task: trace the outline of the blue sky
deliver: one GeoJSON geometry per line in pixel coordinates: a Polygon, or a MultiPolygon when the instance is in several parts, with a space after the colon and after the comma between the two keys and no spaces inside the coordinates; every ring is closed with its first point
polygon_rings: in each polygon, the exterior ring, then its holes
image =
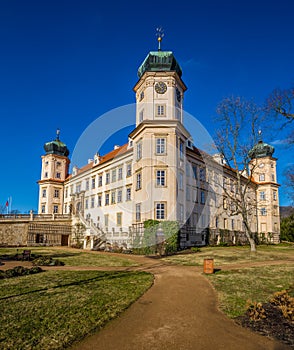
{"type": "MultiPolygon", "coordinates": [[[[72,151],[79,137],[87,126],[100,115],[112,109],[136,101],[132,89],[137,80],[137,69],[149,51],[157,48],[155,29],[159,24],[166,30],[162,49],[173,50],[183,69],[183,79],[188,87],[185,98],[185,110],[198,118],[210,133],[214,133],[212,122],[217,104],[225,97],[233,94],[255,99],[260,104],[275,87],[286,88],[292,86],[294,81],[294,66],[293,23],[294,4],[292,0],[262,1],[171,1],[144,2],[136,1],[113,2],[62,0],[2,0],[0,4],[0,89],[1,145],[0,202],[4,205],[8,197],[12,196],[12,209],[23,211],[37,208],[38,188],[36,182],[39,178],[44,143],[54,138],[56,128],[61,128],[61,138],[72,151]]],[[[279,181],[283,183],[282,171],[292,161],[290,150],[281,145],[276,145],[276,155],[279,159],[279,181]]],[[[281,187],[281,204],[288,204],[285,188],[281,187]]],[[[273,133],[271,141],[285,137],[273,133]]]]}

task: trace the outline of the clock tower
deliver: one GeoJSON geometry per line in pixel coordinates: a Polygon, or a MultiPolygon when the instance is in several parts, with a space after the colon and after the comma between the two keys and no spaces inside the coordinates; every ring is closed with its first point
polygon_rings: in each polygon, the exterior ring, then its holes
{"type": "MultiPolygon", "coordinates": [[[[129,136],[132,140],[134,148],[133,155],[133,186],[132,190],[135,195],[133,213],[133,222],[142,222],[149,219],[162,220],[178,220],[178,206],[184,202],[184,194],[177,194],[177,180],[180,169],[185,169],[185,143],[191,137],[183,124],[183,103],[184,93],[187,89],[182,79],[182,71],[172,51],[162,51],[159,44],[158,51],[150,51],[137,71],[139,79],[134,88],[136,96],[136,127],[129,136]]],[[[160,45],[162,36],[158,38],[160,45]]]]}

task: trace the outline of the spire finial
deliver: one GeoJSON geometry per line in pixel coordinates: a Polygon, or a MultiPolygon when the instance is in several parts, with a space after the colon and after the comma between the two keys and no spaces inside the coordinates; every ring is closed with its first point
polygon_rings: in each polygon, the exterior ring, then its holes
{"type": "Polygon", "coordinates": [[[161,43],[162,39],[164,36],[164,31],[162,27],[160,26],[161,27],[157,27],[156,30],[156,34],[158,42],[158,51],[161,51],[161,43]]]}
{"type": "Polygon", "coordinates": [[[258,141],[261,142],[262,140],[262,131],[260,128],[258,131],[258,141]]]}
{"type": "Polygon", "coordinates": [[[59,142],[60,134],[60,130],[59,127],[56,131],[56,140],[58,140],[59,142]]]}

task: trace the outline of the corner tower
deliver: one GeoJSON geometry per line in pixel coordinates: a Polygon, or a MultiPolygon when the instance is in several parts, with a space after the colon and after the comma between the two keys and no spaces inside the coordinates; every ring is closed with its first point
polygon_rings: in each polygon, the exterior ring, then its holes
{"type": "Polygon", "coordinates": [[[69,151],[66,145],[59,139],[60,132],[58,129],[55,140],[44,144],[45,155],[42,156],[42,163],[41,178],[38,182],[39,186],[39,197],[38,214],[50,214],[54,213],[59,214],[63,214],[63,194],[64,182],[68,174],[68,172],[70,161],[68,157],[69,151]]]}
{"type": "Polygon", "coordinates": [[[258,220],[258,233],[274,243],[279,243],[280,229],[279,200],[279,196],[278,189],[280,185],[277,182],[276,164],[277,158],[273,158],[274,147],[265,143],[261,140],[249,151],[249,157],[251,158],[250,165],[253,177],[253,179],[257,185],[256,190],[257,216],[258,220]]]}

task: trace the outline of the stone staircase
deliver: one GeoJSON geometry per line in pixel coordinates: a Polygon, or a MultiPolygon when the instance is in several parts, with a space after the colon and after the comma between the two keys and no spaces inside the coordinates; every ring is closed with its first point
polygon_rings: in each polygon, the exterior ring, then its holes
{"type": "Polygon", "coordinates": [[[84,225],[86,229],[85,236],[84,238],[86,242],[90,241],[90,246],[89,248],[87,244],[84,244],[84,248],[87,249],[98,250],[102,245],[106,243],[106,236],[104,232],[101,228],[95,226],[92,220],[84,218],[82,214],[80,213],[79,212],[78,217],[79,221],[84,225]]]}

